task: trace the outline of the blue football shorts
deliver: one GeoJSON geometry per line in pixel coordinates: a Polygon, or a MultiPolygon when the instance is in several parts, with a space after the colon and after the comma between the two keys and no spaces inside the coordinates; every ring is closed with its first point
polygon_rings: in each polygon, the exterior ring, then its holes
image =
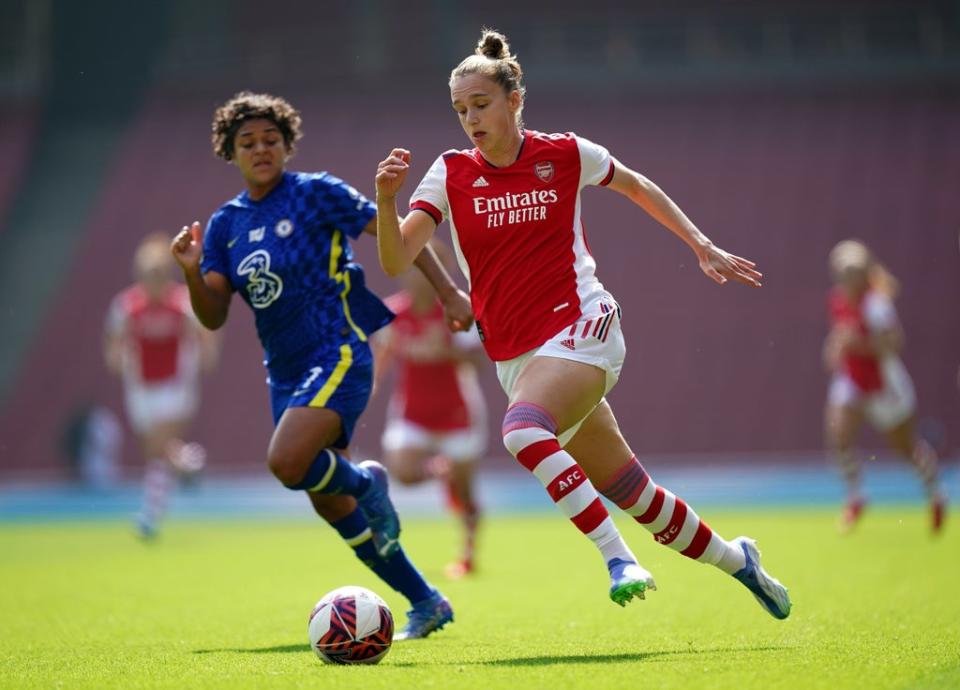
{"type": "Polygon", "coordinates": [[[272,414],[276,426],[286,409],[293,407],[312,407],[329,409],[338,413],[342,423],[342,434],[332,446],[336,448],[347,448],[357,421],[369,401],[373,380],[373,359],[368,343],[348,343],[340,346],[339,350],[310,361],[304,365],[302,377],[297,383],[286,384],[270,383],[272,414]]]}

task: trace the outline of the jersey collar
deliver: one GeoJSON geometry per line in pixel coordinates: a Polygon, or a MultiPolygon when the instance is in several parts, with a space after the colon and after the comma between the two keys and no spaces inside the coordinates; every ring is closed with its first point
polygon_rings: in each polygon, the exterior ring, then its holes
{"type": "Polygon", "coordinates": [[[236,199],[239,206],[250,208],[256,208],[265,201],[269,199],[289,184],[289,181],[295,174],[284,170],[280,182],[264,197],[258,200],[253,200],[249,198],[248,190],[244,190],[236,199]]]}
{"type": "Polygon", "coordinates": [[[475,149],[476,157],[485,165],[493,169],[505,169],[510,167],[520,160],[524,152],[526,142],[530,134],[529,130],[521,129],[521,145],[514,161],[508,165],[501,168],[491,163],[480,153],[479,148],[475,149]]]}

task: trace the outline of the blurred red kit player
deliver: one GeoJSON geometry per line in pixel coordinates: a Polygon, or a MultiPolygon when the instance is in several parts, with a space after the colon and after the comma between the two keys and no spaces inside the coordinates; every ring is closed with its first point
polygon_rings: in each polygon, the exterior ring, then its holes
{"type": "MultiPolygon", "coordinates": [[[[388,418],[382,440],[385,461],[396,479],[406,484],[416,484],[431,478],[446,479],[451,507],[462,517],[464,529],[464,543],[461,557],[446,568],[449,576],[458,577],[473,571],[475,537],[479,514],[473,483],[477,463],[485,454],[487,439],[487,420],[485,404],[476,371],[486,359],[476,330],[450,334],[441,306],[429,284],[418,272],[410,271],[402,275],[404,290],[386,299],[387,306],[397,314],[395,320],[375,337],[378,383],[392,363],[397,365],[397,377],[388,408],[388,418]]],[[[450,254],[440,243],[433,243],[440,257],[450,254]]]]}
{"type": "Polygon", "coordinates": [[[828,299],[831,329],[824,346],[824,361],[831,377],[825,410],[826,439],[836,459],[847,486],[848,498],[840,522],[841,531],[848,531],[858,522],[866,503],[861,490],[862,460],[856,456],[853,446],[865,420],[883,435],[890,447],[913,465],[925,488],[930,504],[932,529],[935,533],[941,529],[946,511],[946,498],[939,479],[938,459],[935,450],[916,433],[916,394],[912,380],[900,357],[904,336],[894,304],[899,284],[861,241],[846,240],[837,244],[831,252],[829,262],[834,285],[828,299]]]}
{"type": "Polygon", "coordinates": [[[197,443],[184,443],[182,439],[197,410],[201,370],[212,366],[218,354],[214,335],[202,327],[193,315],[186,287],[173,280],[173,261],[169,252],[170,237],[159,233],[146,237],[138,247],[134,259],[135,283],[122,291],[113,299],[108,312],[105,334],[105,355],[108,367],[122,378],[128,420],[138,438],[146,463],[144,505],[137,521],[138,532],[144,537],[154,536],[166,506],[172,472],[189,476],[202,468],[206,454],[197,443]]]}

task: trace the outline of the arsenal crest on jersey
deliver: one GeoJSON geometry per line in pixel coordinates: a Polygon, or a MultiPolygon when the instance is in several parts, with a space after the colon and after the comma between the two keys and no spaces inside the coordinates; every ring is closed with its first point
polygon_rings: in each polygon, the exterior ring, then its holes
{"type": "Polygon", "coordinates": [[[549,161],[544,161],[534,164],[534,172],[539,179],[544,182],[549,182],[554,176],[555,169],[553,163],[549,161]]]}

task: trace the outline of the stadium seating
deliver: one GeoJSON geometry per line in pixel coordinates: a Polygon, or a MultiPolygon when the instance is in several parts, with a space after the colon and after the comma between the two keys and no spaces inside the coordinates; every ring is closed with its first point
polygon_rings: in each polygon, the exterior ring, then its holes
{"type": "MultiPolygon", "coordinates": [[[[601,278],[621,301],[630,356],[620,386],[610,395],[624,428],[638,449],[659,452],[816,450],[820,445],[820,409],[826,381],[818,358],[825,329],[826,254],[836,240],[853,235],[865,239],[905,282],[901,308],[909,343],[906,358],[919,388],[922,412],[958,420],[957,403],[944,362],[956,362],[957,326],[940,318],[944,298],[958,288],[956,220],[960,182],[960,102],[952,98],[798,95],[615,99],[589,110],[564,98],[532,97],[524,116],[542,129],[572,129],[609,147],[614,154],[658,182],[719,245],[756,260],[767,277],[762,291],[715,287],[701,275],[687,249],[623,200],[593,189],[584,193],[584,220],[601,278]]],[[[21,376],[1,420],[6,471],[56,469],[55,431],[78,400],[94,398],[120,408],[119,385],[105,374],[99,352],[103,313],[112,294],[128,282],[130,253],[141,235],[159,229],[174,231],[194,218],[205,220],[217,205],[240,190],[236,170],[211,157],[208,131],[211,102],[170,98],[156,91],[122,141],[59,299],[21,368],[21,376]],[[17,433],[30,420],[31,434],[17,433]]],[[[290,167],[310,170],[329,169],[370,195],[375,164],[391,146],[405,145],[414,151],[413,177],[420,176],[440,151],[466,142],[438,89],[437,103],[404,104],[400,115],[359,99],[329,100],[313,95],[287,94],[303,110],[306,135],[290,167]],[[361,122],[353,115],[359,108],[369,116],[361,122]]],[[[260,353],[247,309],[238,304],[231,313],[221,368],[209,379],[196,431],[211,448],[215,469],[259,466],[270,426],[260,353]]],[[[356,437],[367,456],[377,452],[385,399],[375,400],[356,437]]],[[[377,268],[374,243],[364,238],[357,249],[375,290],[393,289],[377,268]]],[[[490,374],[484,380],[494,426],[505,403],[490,374]]]]}

